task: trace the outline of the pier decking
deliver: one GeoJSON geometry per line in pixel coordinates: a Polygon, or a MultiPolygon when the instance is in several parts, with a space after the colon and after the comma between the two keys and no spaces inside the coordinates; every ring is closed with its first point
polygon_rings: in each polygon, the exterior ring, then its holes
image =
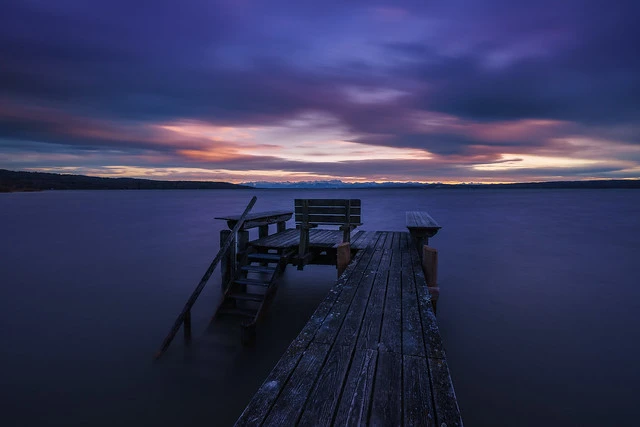
{"type": "Polygon", "coordinates": [[[420,257],[407,232],[365,232],[353,237],[353,243],[363,242],[355,258],[279,361],[237,421],[237,426],[277,425],[364,425],[451,426],[462,425],[460,414],[422,268],[420,257]]]}
{"type": "MultiPolygon", "coordinates": [[[[271,235],[249,242],[249,245],[257,248],[278,249],[297,248],[300,241],[300,231],[296,229],[289,229],[282,232],[271,235]]],[[[315,248],[324,248],[328,249],[333,248],[342,241],[343,232],[339,230],[311,229],[309,232],[309,246],[315,248]]],[[[365,248],[371,235],[363,231],[359,231],[354,233],[351,239],[351,249],[356,250],[365,248]]]]}
{"type": "Polygon", "coordinates": [[[434,312],[439,290],[437,282],[437,250],[424,244],[441,228],[426,212],[407,212],[407,232],[352,232],[361,222],[361,201],[357,199],[295,199],[296,229],[286,229],[286,222],[294,213],[285,210],[249,214],[256,201],[254,196],[242,214],[223,217],[230,229],[221,231],[220,250],[183,308],[156,355],[156,361],[165,352],[182,325],[186,343],[191,342],[191,309],[218,263],[221,262],[223,298],[214,316],[237,316],[250,319],[241,323],[242,342],[249,345],[255,340],[257,323],[274,298],[279,278],[291,262],[300,270],[311,263],[337,266],[339,278],[300,333],[290,345],[236,422],[236,426],[350,425],[461,426],[462,422],[434,312]],[[258,240],[249,241],[249,228],[258,228],[258,240]],[[339,231],[315,229],[319,225],[339,226],[339,231]],[[276,224],[277,233],[269,236],[269,227],[276,224]]]}

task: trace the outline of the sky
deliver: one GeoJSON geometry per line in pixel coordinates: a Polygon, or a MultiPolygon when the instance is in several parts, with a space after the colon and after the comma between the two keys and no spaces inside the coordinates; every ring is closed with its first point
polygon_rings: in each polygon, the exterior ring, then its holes
{"type": "Polygon", "coordinates": [[[640,2],[624,0],[365,1],[131,0],[3,0],[0,6],[0,168],[103,176],[226,181],[298,181],[340,179],[344,181],[508,182],[640,177],[640,2]]]}

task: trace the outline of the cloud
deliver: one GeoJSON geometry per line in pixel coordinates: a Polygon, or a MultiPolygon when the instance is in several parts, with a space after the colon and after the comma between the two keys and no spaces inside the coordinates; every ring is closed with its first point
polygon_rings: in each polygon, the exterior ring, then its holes
{"type": "Polygon", "coordinates": [[[285,173],[341,177],[410,177],[429,181],[441,177],[496,179],[523,178],[522,165],[532,158],[547,159],[526,168],[527,177],[569,178],[595,174],[637,177],[640,111],[640,58],[636,53],[640,31],[635,22],[640,6],[627,0],[606,4],[595,1],[540,2],[527,4],[497,0],[478,2],[322,2],[193,1],[178,7],[171,1],[142,2],[118,1],[90,5],[80,1],[49,2],[8,0],[0,17],[0,155],[0,167],[83,167],[121,167],[165,170],[216,170],[234,179],[237,171],[254,170],[266,176],[285,173]],[[589,159],[580,168],[566,159],[589,159]],[[557,168],[551,159],[562,159],[569,167],[557,168]]]}

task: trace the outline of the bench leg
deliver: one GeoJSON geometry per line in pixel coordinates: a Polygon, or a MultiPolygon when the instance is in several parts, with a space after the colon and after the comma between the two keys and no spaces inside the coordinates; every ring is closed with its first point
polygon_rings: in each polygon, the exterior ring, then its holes
{"type": "Polygon", "coordinates": [[[342,242],[345,243],[350,243],[351,226],[341,226],[340,229],[341,230],[343,231],[343,238],[342,242]]]}
{"type": "Polygon", "coordinates": [[[303,269],[305,257],[308,251],[309,243],[309,228],[301,227],[300,230],[299,258],[298,265],[298,271],[303,269]]]}

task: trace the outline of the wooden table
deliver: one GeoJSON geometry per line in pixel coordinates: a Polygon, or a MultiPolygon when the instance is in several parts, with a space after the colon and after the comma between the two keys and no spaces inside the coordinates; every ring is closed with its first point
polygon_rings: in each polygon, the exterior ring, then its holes
{"type": "Polygon", "coordinates": [[[415,242],[419,254],[422,254],[422,248],[424,245],[428,245],[428,239],[436,234],[442,228],[427,212],[419,211],[406,211],[406,226],[415,242]]]}

